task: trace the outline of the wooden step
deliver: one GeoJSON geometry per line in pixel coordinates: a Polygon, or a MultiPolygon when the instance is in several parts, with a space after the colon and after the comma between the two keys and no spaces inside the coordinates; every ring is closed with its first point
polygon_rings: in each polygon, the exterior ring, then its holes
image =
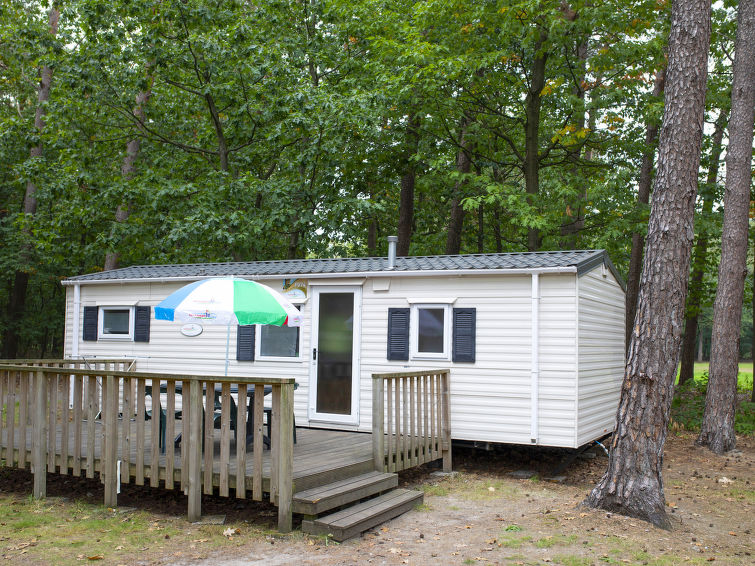
{"type": "Polygon", "coordinates": [[[372,471],[371,472],[304,491],[294,494],[292,505],[293,512],[306,515],[318,515],[330,510],[380,493],[395,488],[398,484],[398,474],[372,471]]]}
{"type": "Polygon", "coordinates": [[[312,521],[306,519],[302,523],[302,531],[312,534],[321,535],[331,534],[334,540],[340,542],[357,535],[371,528],[400,515],[410,510],[423,501],[423,492],[401,489],[395,489],[387,493],[340,511],[312,521]]]}

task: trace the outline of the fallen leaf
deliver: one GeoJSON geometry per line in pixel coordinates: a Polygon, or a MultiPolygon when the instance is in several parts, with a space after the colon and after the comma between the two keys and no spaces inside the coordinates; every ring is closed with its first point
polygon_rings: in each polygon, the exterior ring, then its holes
{"type": "Polygon", "coordinates": [[[726,477],[723,477],[718,480],[718,483],[725,484],[735,483],[734,482],[734,480],[732,480],[726,477]]]}
{"type": "Polygon", "coordinates": [[[229,538],[233,536],[233,535],[240,534],[240,529],[231,527],[225,529],[222,534],[227,537],[229,538]]]}
{"type": "Polygon", "coordinates": [[[92,561],[105,559],[104,558],[104,555],[95,555],[91,556],[87,556],[87,559],[92,561]]]}

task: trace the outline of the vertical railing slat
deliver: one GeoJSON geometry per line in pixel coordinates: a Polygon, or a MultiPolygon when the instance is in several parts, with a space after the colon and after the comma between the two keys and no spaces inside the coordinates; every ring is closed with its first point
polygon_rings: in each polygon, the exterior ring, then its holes
{"type": "Polygon", "coordinates": [[[74,427],[73,450],[73,465],[72,467],[74,476],[80,477],[82,468],[82,448],[83,416],[83,381],[84,377],[80,375],[73,375],[74,382],[73,391],[73,423],[74,427]]]}
{"type": "Polygon", "coordinates": [[[201,500],[202,490],[201,481],[202,429],[202,384],[200,380],[183,381],[183,391],[189,389],[190,421],[183,431],[182,452],[182,460],[188,460],[186,464],[189,470],[188,475],[187,493],[188,497],[188,521],[197,522],[201,517],[201,500]]]}
{"type": "Polygon", "coordinates": [[[387,472],[396,473],[395,449],[396,445],[394,434],[395,426],[393,419],[394,414],[393,409],[394,396],[393,395],[393,380],[389,378],[385,380],[386,390],[386,397],[387,403],[386,418],[387,450],[387,472]]]}
{"type": "Polygon", "coordinates": [[[69,426],[70,414],[69,407],[70,385],[70,374],[61,374],[59,384],[60,393],[59,398],[61,421],[61,439],[60,462],[60,473],[64,475],[68,475],[69,437],[69,426]]]}
{"type": "Polygon", "coordinates": [[[16,420],[16,412],[15,377],[12,372],[6,371],[3,373],[7,382],[6,411],[6,439],[7,443],[6,466],[13,466],[16,460],[15,452],[16,420]]]}
{"type": "Polygon", "coordinates": [[[263,458],[263,452],[264,448],[263,435],[264,399],[264,385],[256,384],[255,388],[253,410],[253,470],[252,499],[255,501],[262,501],[263,458]]]}
{"type": "Polygon", "coordinates": [[[123,398],[121,414],[122,416],[122,424],[121,429],[122,437],[121,444],[122,448],[121,467],[121,477],[120,481],[123,483],[128,483],[130,479],[131,461],[131,424],[133,411],[134,411],[132,378],[123,378],[123,398]]]}
{"type": "Polygon", "coordinates": [[[160,385],[160,380],[153,378],[151,382],[152,386],[151,404],[150,457],[150,481],[149,485],[152,487],[159,487],[159,467],[160,445],[161,434],[160,433],[162,415],[160,385]]]}
{"type": "Polygon", "coordinates": [[[175,426],[176,382],[173,380],[168,380],[166,388],[166,415],[165,438],[164,455],[165,453],[165,485],[166,489],[174,489],[175,453],[175,426]]]}
{"type": "Polygon", "coordinates": [[[87,379],[87,423],[86,454],[86,478],[94,478],[95,470],[95,421],[97,413],[97,398],[96,376],[92,374],[88,374],[87,379]]]}
{"type": "Polygon", "coordinates": [[[19,372],[11,372],[16,375],[19,381],[20,391],[19,418],[19,433],[20,439],[19,448],[18,467],[23,469],[26,465],[27,459],[27,448],[26,450],[28,431],[28,412],[29,394],[31,382],[31,373],[18,371],[19,372]]]}
{"type": "Polygon", "coordinates": [[[135,466],[135,483],[140,486],[144,485],[145,475],[144,463],[145,445],[146,393],[146,380],[143,378],[137,378],[137,385],[136,398],[137,412],[135,421],[136,425],[136,443],[135,466]]]}
{"type": "Polygon", "coordinates": [[[416,418],[416,380],[415,376],[408,376],[409,388],[409,397],[407,401],[409,405],[409,415],[410,425],[409,429],[410,439],[410,458],[409,465],[413,467],[417,465],[417,441],[416,418]]]}
{"type": "Polygon", "coordinates": [[[48,384],[47,388],[49,396],[48,404],[49,413],[48,430],[48,445],[47,449],[48,459],[48,472],[54,473],[56,470],[56,441],[58,414],[58,405],[57,401],[58,395],[58,374],[47,374],[48,384]]]}
{"type": "Polygon", "coordinates": [[[373,462],[375,471],[385,472],[385,444],[384,429],[385,425],[384,410],[384,381],[382,377],[377,377],[373,376],[372,383],[373,401],[372,414],[372,432],[373,454],[373,462]]]}
{"type": "Polygon", "coordinates": [[[450,416],[450,380],[448,370],[440,373],[441,385],[441,393],[440,400],[442,407],[442,436],[443,434],[442,443],[443,471],[449,474],[452,470],[452,446],[450,416]]]}
{"type": "Polygon", "coordinates": [[[231,408],[230,383],[223,382],[221,388],[220,400],[221,406],[221,423],[220,446],[219,490],[220,497],[228,497],[229,493],[230,452],[230,416],[231,408]]]}
{"type": "Polygon", "coordinates": [[[246,457],[247,403],[248,399],[247,394],[247,384],[241,383],[238,387],[236,434],[236,476],[235,489],[237,498],[246,498],[246,457]]]}
{"type": "Polygon", "coordinates": [[[214,449],[214,394],[215,383],[208,380],[205,384],[204,439],[204,466],[203,477],[204,493],[210,495],[213,493],[213,471],[214,449]]]}
{"type": "Polygon", "coordinates": [[[273,385],[272,392],[272,403],[270,443],[271,457],[270,499],[271,502],[275,502],[278,496],[279,486],[279,472],[281,463],[280,456],[280,444],[274,441],[279,437],[281,402],[281,389],[279,385],[273,385]]]}

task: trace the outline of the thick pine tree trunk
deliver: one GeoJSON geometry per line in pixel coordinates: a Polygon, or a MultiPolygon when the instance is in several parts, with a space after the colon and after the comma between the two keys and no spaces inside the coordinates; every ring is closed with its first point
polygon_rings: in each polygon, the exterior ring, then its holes
{"type": "MultiPolygon", "coordinates": [[[[636,311],[645,241],[643,233],[634,232],[632,236],[632,242],[625,297],[626,346],[630,342],[636,311]]],[[[640,174],[638,182],[638,206],[648,205],[652,184],[652,178],[655,150],[654,146],[657,139],[659,127],[658,123],[651,123],[647,126],[645,140],[645,151],[642,158],[640,174]]],[[[659,69],[655,77],[653,95],[655,97],[659,97],[663,94],[665,83],[665,69],[659,69]]]]}
{"type": "Polygon", "coordinates": [[[416,178],[416,163],[415,158],[419,144],[419,118],[412,114],[409,119],[407,127],[405,140],[404,171],[401,178],[400,189],[397,253],[398,256],[408,256],[409,252],[414,221],[414,194],[416,178]]]}
{"type": "Polygon", "coordinates": [[[724,202],[724,219],[717,291],[714,306],[710,370],[703,421],[697,442],[719,455],[737,446],[734,428],[741,320],[748,241],[748,218],[752,177],[752,148],[755,113],[755,0],[739,0],[733,74],[731,116],[729,124],[729,141],[726,160],[726,184],[724,202]]]}
{"type": "MultiPolygon", "coordinates": [[[[19,332],[21,320],[25,312],[26,298],[29,280],[29,268],[27,264],[31,262],[32,248],[31,242],[27,241],[23,246],[20,256],[21,267],[15,272],[13,287],[9,299],[7,310],[9,324],[3,341],[2,358],[17,358],[19,347],[19,332]]],[[[46,103],[49,99],[53,73],[52,67],[46,64],[40,68],[40,82],[37,89],[38,103],[36,108],[34,125],[37,133],[41,134],[45,127],[46,103]]],[[[37,204],[36,192],[38,187],[30,179],[27,183],[24,198],[24,213],[32,217],[36,214],[37,204]]],[[[57,35],[60,13],[59,9],[54,3],[48,13],[48,31],[53,38],[57,35]]],[[[41,158],[43,149],[41,141],[30,149],[30,159],[41,158]]],[[[30,240],[31,232],[27,231],[26,235],[30,240]]]]}
{"type": "MultiPolygon", "coordinates": [[[[703,227],[699,232],[698,240],[695,244],[686,311],[685,329],[682,348],[679,381],[680,385],[691,380],[694,375],[695,345],[698,332],[698,325],[703,289],[703,283],[709,243],[709,236],[703,227]]],[[[727,110],[722,110],[716,122],[712,140],[712,145],[706,183],[703,192],[703,204],[702,211],[703,217],[708,217],[712,214],[714,201],[716,197],[716,186],[722,149],[722,142],[728,114],[727,110]]]]}
{"type": "Polygon", "coordinates": [[[688,0],[673,2],[663,126],[660,133],[658,168],[653,194],[645,257],[634,329],[632,334],[607,471],[584,502],[587,505],[642,519],[664,528],[671,527],[665,509],[662,473],[663,455],[681,339],[685,297],[688,283],[690,255],[693,236],[694,207],[704,119],[711,4],[705,0],[688,0]]]}

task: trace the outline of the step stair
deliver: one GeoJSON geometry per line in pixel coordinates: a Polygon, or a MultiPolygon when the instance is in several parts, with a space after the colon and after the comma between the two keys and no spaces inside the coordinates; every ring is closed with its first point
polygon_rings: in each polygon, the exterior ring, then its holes
{"type": "Polygon", "coordinates": [[[331,510],[381,493],[397,487],[398,483],[398,474],[372,471],[367,473],[304,491],[294,494],[292,504],[293,512],[309,516],[316,516],[331,510]]]}
{"type": "Polygon", "coordinates": [[[410,510],[423,501],[423,492],[403,489],[394,489],[382,495],[317,519],[305,519],[302,523],[302,531],[312,534],[321,535],[331,535],[334,540],[340,542],[352,537],[356,536],[369,529],[398,516],[410,510]]]}

